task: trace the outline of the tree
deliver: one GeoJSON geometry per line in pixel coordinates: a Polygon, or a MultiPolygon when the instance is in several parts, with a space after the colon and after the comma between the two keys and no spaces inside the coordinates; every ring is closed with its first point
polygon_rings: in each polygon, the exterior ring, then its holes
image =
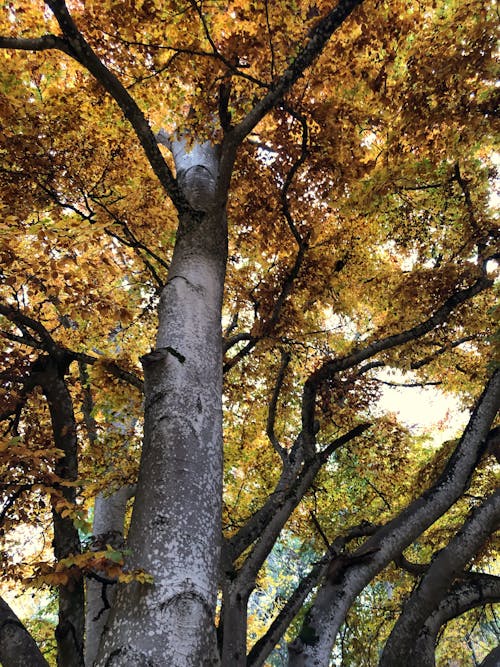
{"type": "MultiPolygon", "coordinates": [[[[2,2],[2,128],[1,315],[4,443],[2,447],[5,581],[56,587],[58,600],[57,665],[263,665],[277,644],[287,644],[288,665],[327,665],[338,652],[361,665],[363,647],[345,649],[350,614],[359,614],[356,630],[380,656],[380,665],[400,664],[402,655],[433,664],[436,638],[445,623],[498,600],[498,579],[488,571],[500,512],[494,477],[498,435],[494,425],[500,402],[494,278],[499,257],[491,198],[495,180],[494,8],[487,3],[434,2],[418,8],[403,2],[240,2],[27,2],[2,2]],[[402,384],[438,385],[473,410],[461,438],[435,449],[377,407],[385,370],[399,372],[402,384]],[[270,591],[279,578],[269,561],[279,546],[313,555],[269,605],[262,628],[248,612],[250,596],[270,591]],[[17,557],[29,524],[51,531],[53,550],[17,557]],[[381,587],[396,592],[384,600],[394,619],[367,615],[355,606],[381,587]]],[[[0,659],[7,667],[37,648],[13,611],[3,602],[0,659]]],[[[40,651],[32,664],[46,664],[40,651]]]]}

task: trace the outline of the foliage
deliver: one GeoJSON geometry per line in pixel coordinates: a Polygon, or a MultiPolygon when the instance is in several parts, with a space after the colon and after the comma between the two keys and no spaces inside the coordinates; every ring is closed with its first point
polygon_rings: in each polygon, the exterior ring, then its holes
{"type": "MultiPolygon", "coordinates": [[[[387,2],[365,0],[349,18],[290,91],[272,107],[238,148],[228,199],[229,251],[222,318],[224,334],[224,536],[231,539],[273,493],[281,473],[280,451],[290,452],[303,426],[303,388],[311,378],[319,377],[316,410],[318,451],[360,424],[371,424],[363,434],[332,453],[286,523],[286,531],[259,574],[249,608],[249,644],[263,635],[315,558],[321,560],[327,547],[357,524],[389,522],[438,478],[457,442],[428,443],[420,431],[381,411],[378,404],[390,369],[401,384],[430,385],[456,396],[457,408],[471,408],[498,361],[498,240],[493,191],[497,184],[495,30],[495,4],[481,1],[387,2]],[[341,360],[432,319],[447,302],[470,289],[426,330],[322,378],[328,359],[341,360]],[[290,575],[289,562],[301,557],[300,567],[290,575]]],[[[96,573],[106,578],[151,583],[149,573],[123,570],[122,548],[83,540],[83,551],[57,560],[50,546],[54,512],[88,537],[94,497],[136,482],[143,433],[141,357],[154,348],[158,301],[167,276],[177,232],[177,207],[156,176],[133,129],[112,98],[86,68],[61,51],[0,48],[0,324],[2,535],[5,540],[0,581],[5,590],[27,585],[65,586],[96,573]],[[75,418],[61,437],[73,429],[78,452],[78,477],[67,478],[60,469],[64,453],[54,439],[54,422],[36,363],[47,350],[60,350],[68,363],[64,376],[75,418]],[[43,530],[48,537],[29,550],[30,530],[43,530]]],[[[322,0],[108,1],[67,2],[79,28],[102,61],[123,83],[156,131],[180,132],[193,141],[221,142],[228,127],[243,121],[293,60],[332,4],[322,0]]],[[[335,649],[343,664],[373,665],[415,580],[392,565],[376,578],[352,608],[335,649]]],[[[405,552],[409,560],[426,563],[447,544],[473,507],[494,489],[497,467],[492,456],[479,461],[468,492],[405,552]]],[[[61,32],[53,14],[41,0],[0,2],[0,34],[9,38],[36,38],[61,32]]],[[[469,566],[486,570],[496,557],[493,543],[487,543],[469,566]]],[[[444,664],[456,638],[450,630],[439,642],[439,664],[444,664]]],[[[32,620],[29,627],[42,645],[49,641],[44,623],[32,620]]],[[[283,641],[297,632],[309,600],[283,641]]],[[[462,642],[459,652],[464,665],[471,648],[462,642]]],[[[477,620],[472,613],[464,621],[467,634],[477,620]]],[[[166,163],[173,169],[171,153],[162,148],[166,163]]]]}

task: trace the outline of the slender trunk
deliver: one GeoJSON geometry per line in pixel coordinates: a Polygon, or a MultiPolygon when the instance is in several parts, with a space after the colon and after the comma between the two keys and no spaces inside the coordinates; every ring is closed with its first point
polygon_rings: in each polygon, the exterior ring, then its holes
{"type": "MultiPolygon", "coordinates": [[[[104,589],[105,584],[93,579],[88,579],[86,586],[85,633],[85,667],[92,667],[97,656],[100,640],[109,615],[105,600],[112,608],[116,592],[116,585],[108,586],[104,589]]],[[[128,500],[133,496],[135,489],[131,486],[125,486],[109,496],[99,494],[96,499],[94,509],[93,534],[95,539],[119,549],[123,546],[123,536],[125,512],[128,500]]]]}
{"type": "MultiPolygon", "coordinates": [[[[219,664],[214,623],[220,555],[222,479],[222,352],[221,311],[227,251],[227,228],[224,204],[212,204],[204,212],[191,210],[181,214],[172,263],[159,307],[159,325],[156,350],[143,357],[145,377],[145,432],[138,484],[128,542],[131,556],[127,566],[142,569],[154,577],[153,585],[132,584],[118,589],[116,602],[97,662],[99,666],[197,667],[219,664]]],[[[206,184],[198,182],[197,203],[206,184]]]]}
{"type": "Polygon", "coordinates": [[[223,644],[221,667],[246,667],[247,661],[246,653],[247,653],[246,641],[247,637],[247,608],[249,593],[245,593],[238,590],[231,590],[230,584],[224,592],[223,625],[223,644]]]}
{"type": "MultiPolygon", "coordinates": [[[[68,367],[63,352],[59,358],[43,357],[39,360],[42,367],[39,373],[38,381],[47,400],[51,418],[55,446],[63,452],[63,456],[56,461],[55,472],[60,478],[73,483],[78,477],[78,459],[76,425],[71,396],[65,383],[64,376],[68,367]]],[[[71,581],[67,586],[59,586],[58,597],[59,606],[56,636],[58,650],[57,659],[58,667],[74,667],[83,666],[84,610],[84,591],[82,578],[71,581]]],[[[60,560],[72,554],[80,553],[80,541],[78,533],[70,517],[63,517],[54,508],[53,512],[54,532],[53,548],[56,559],[60,560]]],[[[61,486],[61,492],[65,500],[74,506],[76,499],[76,489],[72,486],[61,486]]]]}

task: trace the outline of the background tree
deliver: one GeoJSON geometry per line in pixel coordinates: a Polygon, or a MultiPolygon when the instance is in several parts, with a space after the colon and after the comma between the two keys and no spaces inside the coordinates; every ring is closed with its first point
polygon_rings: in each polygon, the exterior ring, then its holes
{"type": "MultiPolygon", "coordinates": [[[[260,665],[281,660],[291,665],[329,665],[332,657],[348,664],[399,664],[402,655],[432,664],[440,627],[456,618],[467,628],[495,622],[489,603],[498,600],[498,579],[490,572],[500,512],[494,477],[499,438],[494,425],[500,402],[496,295],[497,239],[492,193],[495,183],[494,7],[487,3],[386,3],[343,0],[336,6],[325,2],[67,2],[2,2],[0,52],[2,218],[0,222],[2,358],[4,440],[1,448],[5,583],[51,586],[57,591],[56,661],[60,665],[260,665]],[[401,384],[433,385],[456,395],[457,404],[474,410],[461,437],[437,448],[377,405],[389,370],[401,384]],[[39,540],[33,553],[26,550],[27,525],[50,534],[52,545],[39,540]]],[[[0,660],[9,667],[22,654],[46,660],[6,604],[0,631],[0,660]]],[[[51,661],[46,634],[32,630],[51,661]]],[[[446,658],[446,633],[436,655],[446,658]]]]}

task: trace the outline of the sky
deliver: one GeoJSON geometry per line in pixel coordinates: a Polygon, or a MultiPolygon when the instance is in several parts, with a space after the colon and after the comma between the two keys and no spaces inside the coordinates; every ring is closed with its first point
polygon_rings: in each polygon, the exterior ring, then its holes
{"type": "MultiPolygon", "coordinates": [[[[432,434],[431,441],[437,445],[447,440],[457,437],[466,425],[470,415],[469,411],[460,409],[457,397],[443,392],[435,386],[427,387],[396,387],[384,385],[378,407],[383,411],[395,412],[400,422],[417,434],[423,434],[428,432],[432,434]]],[[[413,378],[399,373],[383,374],[379,372],[376,377],[394,383],[412,382],[413,378]]]]}

